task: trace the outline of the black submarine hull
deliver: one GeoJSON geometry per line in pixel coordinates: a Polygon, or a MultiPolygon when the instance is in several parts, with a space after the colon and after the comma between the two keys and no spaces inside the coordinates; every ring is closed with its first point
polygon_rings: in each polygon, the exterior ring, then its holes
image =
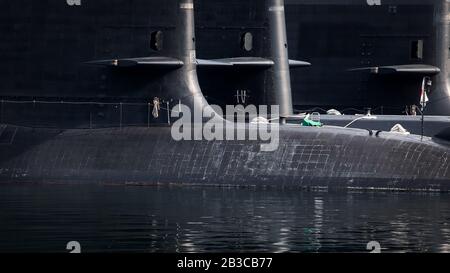
{"type": "MultiPolygon", "coordinates": [[[[176,141],[172,139],[170,127],[136,127],[76,130],[36,129],[2,125],[3,133],[0,139],[0,183],[90,183],[126,185],[184,185],[298,188],[346,190],[350,189],[383,190],[434,191],[450,192],[450,155],[447,141],[440,143],[427,138],[423,140],[416,136],[404,136],[390,133],[372,134],[365,130],[334,128],[306,128],[298,126],[280,126],[279,148],[272,152],[261,151],[261,141],[176,141]]],[[[253,130],[247,126],[239,130],[253,130]]]]}
{"type": "MultiPolygon", "coordinates": [[[[449,37],[448,2],[444,0],[384,0],[380,1],[354,0],[290,0],[285,2],[287,33],[290,59],[303,60],[312,63],[310,67],[298,69],[291,69],[293,108],[299,112],[320,107],[326,110],[334,108],[347,114],[360,113],[366,108],[372,108],[372,112],[377,114],[400,115],[405,114],[407,106],[420,105],[421,84],[424,76],[431,76],[433,83],[432,93],[426,111],[427,115],[450,115],[450,97],[448,59],[449,37]]],[[[242,1],[214,0],[212,1],[198,1],[197,18],[197,31],[199,58],[216,59],[240,56],[253,57],[268,57],[264,47],[272,39],[259,1],[242,1]],[[245,33],[253,35],[252,51],[245,50],[243,39],[245,33]]],[[[245,94],[245,101],[251,104],[257,104],[265,99],[266,87],[263,83],[264,75],[257,70],[244,67],[238,71],[226,70],[218,76],[217,72],[199,69],[199,79],[204,92],[213,103],[225,102],[231,104],[242,102],[241,95],[245,94]],[[218,86],[216,82],[224,78],[226,83],[218,86]]]]}
{"type": "MultiPolygon", "coordinates": [[[[286,124],[279,127],[279,146],[270,152],[262,150],[263,141],[206,141],[175,141],[171,133],[174,115],[183,105],[195,113],[211,108],[203,95],[197,76],[197,67],[220,69],[224,66],[234,69],[242,66],[267,66],[254,77],[246,78],[248,83],[262,85],[260,105],[268,102],[281,108],[280,115],[270,112],[271,127],[277,128],[291,117],[293,111],[289,76],[291,64],[305,65],[301,60],[289,60],[283,0],[253,1],[263,19],[264,32],[272,36],[261,48],[269,59],[197,60],[196,44],[202,40],[195,35],[194,0],[171,0],[155,9],[161,1],[133,1],[126,5],[122,0],[85,2],[69,6],[68,2],[52,0],[43,3],[32,4],[18,13],[16,4],[2,4],[0,19],[5,27],[4,52],[4,68],[8,73],[1,74],[0,126],[0,183],[94,183],[164,185],[265,186],[310,188],[450,191],[449,154],[448,132],[435,139],[363,130],[332,127],[314,128],[286,124]],[[23,128],[13,124],[29,124],[23,128]]],[[[239,79],[218,81],[209,79],[219,87],[240,83],[239,79]]],[[[252,125],[239,124],[240,131],[250,134],[252,125]]]]}
{"type": "MultiPolygon", "coordinates": [[[[406,106],[419,104],[422,73],[395,73],[384,75],[371,73],[373,67],[417,64],[435,66],[442,71],[433,77],[434,91],[426,114],[449,115],[448,53],[449,41],[448,3],[444,0],[382,0],[379,5],[369,5],[367,0],[340,1],[334,0],[286,0],[285,11],[290,58],[312,62],[311,68],[291,70],[293,104],[296,110],[315,107],[344,109],[371,107],[376,114],[402,114],[406,106]],[[357,73],[348,70],[368,68],[357,73]]],[[[179,40],[175,30],[177,16],[174,1],[140,0],[129,2],[120,0],[96,1],[78,1],[81,5],[70,5],[65,0],[53,0],[42,2],[20,0],[0,2],[0,57],[3,64],[0,68],[0,99],[21,101],[40,100],[50,101],[147,102],[163,88],[160,82],[154,82],[163,72],[159,69],[118,73],[107,67],[85,65],[91,61],[121,58],[134,58],[154,55],[176,57],[173,50],[167,47],[171,40],[179,40]],[[157,45],[157,33],[161,33],[161,45],[157,45]]],[[[264,1],[256,0],[201,0],[195,1],[197,57],[204,59],[215,59],[235,57],[267,57],[266,45],[270,39],[264,1]],[[247,33],[253,34],[251,50],[243,49],[242,38],[247,33]]],[[[266,102],[268,90],[264,82],[271,76],[245,67],[238,70],[232,69],[212,70],[200,68],[200,84],[210,103],[219,104],[235,104],[239,102],[237,93],[245,91],[247,104],[258,104],[266,102]]],[[[42,109],[48,116],[56,114],[50,109],[42,109]]],[[[97,115],[109,115],[99,109],[97,115]]]]}
{"type": "MultiPolygon", "coordinates": [[[[402,126],[408,133],[416,135],[422,135],[430,137],[434,137],[443,132],[446,128],[450,128],[450,116],[425,116],[423,120],[423,126],[422,123],[422,117],[418,116],[401,116],[377,115],[369,117],[361,116],[345,116],[321,115],[320,120],[324,125],[344,127],[352,128],[369,129],[377,131],[384,131],[389,132],[398,124],[402,126]]],[[[294,123],[298,123],[298,121],[291,121],[294,123]]]]}

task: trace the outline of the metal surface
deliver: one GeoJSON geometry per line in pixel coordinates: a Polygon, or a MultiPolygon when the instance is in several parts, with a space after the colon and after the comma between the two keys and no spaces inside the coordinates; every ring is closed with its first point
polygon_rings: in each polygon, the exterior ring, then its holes
{"type": "Polygon", "coordinates": [[[270,70],[272,76],[268,84],[273,91],[268,92],[268,98],[267,105],[280,105],[280,117],[287,117],[293,114],[291,83],[289,65],[288,44],[286,31],[285,12],[284,0],[266,0],[266,7],[269,13],[269,22],[270,34],[269,38],[270,42],[270,55],[274,62],[274,66],[270,70]]]}
{"type": "Polygon", "coordinates": [[[370,136],[366,130],[330,128],[313,128],[282,126],[280,133],[280,148],[274,152],[261,152],[259,141],[174,141],[170,136],[170,127],[85,130],[70,130],[66,131],[19,128],[13,144],[0,146],[0,182],[89,183],[143,185],[167,184],[215,186],[257,186],[340,189],[356,189],[450,191],[450,172],[448,143],[444,145],[426,139],[422,142],[419,137],[384,133],[370,136]]]}
{"type": "Polygon", "coordinates": [[[432,62],[441,69],[441,73],[437,77],[433,79],[435,83],[434,93],[431,94],[430,98],[431,104],[428,106],[427,113],[443,115],[450,115],[450,89],[449,76],[450,78],[449,62],[450,34],[449,20],[450,16],[449,4],[447,0],[442,0],[435,7],[433,26],[433,34],[434,48],[430,48],[434,54],[432,54],[433,58],[432,62]]]}
{"type": "MultiPolygon", "coordinates": [[[[141,102],[151,101],[156,93],[163,99],[171,100],[169,94],[159,80],[161,76],[168,77],[167,68],[146,68],[150,71],[130,71],[118,73],[112,69],[85,65],[88,61],[127,59],[158,56],[180,59],[175,47],[183,38],[181,30],[190,26],[177,21],[179,10],[175,8],[177,1],[140,0],[127,3],[118,0],[84,2],[77,6],[71,6],[62,0],[54,0],[39,3],[28,0],[0,3],[1,49],[0,97],[4,99],[24,100],[41,99],[61,101],[80,100],[127,102],[137,100],[141,102]],[[155,47],[151,45],[151,37],[162,37],[163,43],[155,47]]],[[[309,61],[313,67],[291,71],[293,107],[297,110],[315,107],[344,109],[372,107],[379,114],[402,114],[406,105],[419,104],[422,75],[383,75],[349,72],[349,69],[369,67],[386,67],[406,65],[426,65],[439,68],[441,73],[433,78],[434,88],[426,114],[448,114],[449,105],[448,70],[448,3],[443,0],[386,0],[372,6],[361,0],[344,1],[328,0],[290,0],[284,3],[290,59],[309,61]],[[412,44],[421,41],[423,59],[411,58],[412,44]]],[[[255,0],[197,0],[195,4],[198,57],[207,60],[240,57],[269,57],[266,50],[272,43],[281,42],[270,37],[273,33],[265,1],[255,0]],[[251,47],[241,45],[243,37],[252,37],[251,47]]],[[[247,103],[266,104],[271,94],[269,87],[271,76],[254,69],[231,68],[227,70],[200,71],[200,83],[211,104],[236,104],[235,94],[239,90],[247,90],[247,103]]],[[[274,51],[278,55],[284,51],[274,51]]]]}
{"type": "Polygon", "coordinates": [[[334,108],[340,110],[348,108],[356,108],[360,110],[370,106],[377,114],[404,114],[405,105],[419,105],[420,97],[420,88],[423,75],[388,75],[348,72],[352,68],[409,65],[428,65],[438,67],[442,72],[433,78],[434,86],[427,109],[427,115],[448,115],[450,107],[448,81],[448,54],[449,40],[448,2],[444,0],[422,0],[418,1],[390,0],[381,1],[379,5],[368,5],[366,1],[288,0],[286,4],[287,29],[291,58],[306,60],[314,64],[311,68],[300,71],[292,71],[293,98],[296,109],[306,109],[318,106],[327,109],[334,108]],[[421,58],[412,58],[415,42],[422,42],[421,58]]]}
{"type": "MultiPolygon", "coordinates": [[[[53,0],[27,6],[21,2],[0,3],[0,19],[5,35],[1,43],[5,72],[0,74],[1,105],[0,166],[0,182],[7,182],[154,184],[264,186],[314,188],[450,191],[450,148],[446,138],[434,139],[363,130],[335,128],[308,128],[295,125],[281,125],[278,148],[271,152],[262,152],[263,141],[174,141],[171,132],[170,108],[180,102],[195,110],[207,106],[197,79],[196,41],[194,23],[194,4],[193,0],[134,1],[126,5],[120,0],[87,2],[79,6],[67,6],[64,1],[53,0]],[[138,66],[150,57],[179,60],[181,67],[164,67],[167,63],[138,66]],[[164,44],[156,52],[149,43],[150,33],[164,29],[164,44]],[[117,66],[92,66],[85,62],[117,59],[117,66]],[[94,129],[96,124],[104,124],[105,129],[94,129]],[[122,59],[132,65],[119,66],[122,59]],[[30,124],[26,127],[13,126],[19,123],[30,124]],[[47,128],[56,119],[54,129],[47,128]]],[[[256,25],[263,21],[261,44],[255,41],[254,45],[261,55],[249,51],[245,57],[273,55],[274,66],[262,72],[254,69],[233,70],[226,76],[216,72],[204,84],[214,95],[223,89],[211,90],[211,86],[227,88],[244,84],[254,87],[259,102],[278,102],[286,115],[291,112],[289,94],[289,64],[280,1],[250,1],[247,7],[256,13],[235,13],[256,25]],[[232,81],[225,80],[230,76],[239,76],[232,81]]],[[[316,101],[324,102],[333,90],[328,88],[325,93],[313,93],[316,101]]],[[[204,52],[213,55],[218,52],[229,56],[222,46],[204,52]]],[[[313,5],[305,0],[306,6],[324,8],[330,3],[320,1],[313,5]]],[[[325,52],[318,60],[322,70],[330,67],[322,65],[327,56],[325,52]]],[[[239,124],[239,131],[250,133],[249,125],[239,124]]],[[[243,4],[231,1],[227,12],[243,4]]],[[[344,8],[360,8],[352,0],[344,8]]],[[[226,27],[215,34],[228,37],[226,27]]],[[[354,59],[350,58],[338,65],[353,63],[354,59]]],[[[333,75],[328,83],[338,79],[338,75],[333,75]]],[[[386,84],[391,84],[399,79],[391,78],[386,84]]],[[[204,2],[200,7],[203,12],[207,10],[204,2]]],[[[301,42],[310,48],[318,46],[301,42]]],[[[397,61],[394,55],[386,60],[397,61]]],[[[343,96],[336,103],[350,98],[343,96]]],[[[403,86],[406,81],[400,81],[397,86],[403,86]]],[[[238,32],[245,30],[237,27],[238,32]]]]}

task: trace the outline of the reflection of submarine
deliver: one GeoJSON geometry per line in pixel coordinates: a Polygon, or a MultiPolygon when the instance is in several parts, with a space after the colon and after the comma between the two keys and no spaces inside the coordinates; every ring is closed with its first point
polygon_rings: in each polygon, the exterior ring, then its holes
{"type": "MultiPolygon", "coordinates": [[[[291,59],[308,61],[313,65],[306,69],[291,69],[292,93],[295,110],[315,108],[323,114],[320,108],[327,109],[335,108],[348,114],[371,107],[374,114],[403,114],[406,106],[419,105],[422,79],[426,76],[432,77],[433,89],[427,108],[427,114],[438,115],[450,115],[450,93],[448,85],[448,58],[449,38],[448,5],[447,0],[385,0],[372,2],[365,0],[288,0],[286,4],[286,14],[289,50],[291,59]]],[[[208,0],[198,1],[197,18],[197,32],[199,57],[209,59],[240,57],[266,57],[265,44],[270,42],[267,19],[257,1],[208,0]]],[[[240,71],[222,69],[221,75],[203,69],[199,71],[200,82],[205,93],[214,103],[223,102],[230,104],[244,101],[251,104],[258,104],[266,86],[259,81],[254,81],[255,78],[264,79],[264,75],[258,72],[257,67],[249,65],[240,67],[240,71]],[[229,80],[219,86],[209,79],[221,77],[227,79],[239,79],[239,82],[229,80]]]]}
{"type": "MultiPolygon", "coordinates": [[[[50,1],[32,6],[29,11],[34,16],[28,17],[27,10],[12,18],[11,31],[2,44],[10,55],[8,64],[16,70],[23,69],[23,75],[8,74],[13,79],[2,84],[2,93],[33,94],[42,91],[40,100],[25,102],[2,100],[2,124],[0,128],[0,181],[7,182],[113,183],[268,186],[429,190],[450,191],[449,145],[448,134],[443,133],[440,139],[433,139],[364,130],[333,128],[311,128],[292,125],[281,125],[279,129],[279,148],[272,152],[261,151],[262,141],[174,141],[171,135],[169,110],[179,102],[192,107],[208,106],[197,83],[194,26],[194,6],[192,0],[169,0],[159,11],[152,8],[132,10],[143,17],[120,16],[124,10],[121,1],[95,1],[79,6],[68,6],[60,1],[50,1]],[[165,29],[164,48],[157,57],[134,56],[137,47],[145,44],[148,21],[165,29]],[[142,105],[138,102],[139,98],[152,98],[153,102],[142,105]],[[15,123],[29,124],[24,127],[9,125],[15,123]],[[105,98],[100,101],[98,94],[106,94],[105,98]],[[41,32],[32,31],[37,27],[43,27],[41,32]],[[147,124],[131,128],[130,124],[147,124]]],[[[282,0],[267,0],[264,6],[281,39],[273,46],[283,51],[274,60],[273,83],[268,91],[283,111],[291,112],[290,83],[285,81],[289,63],[284,45],[285,31],[282,0]]],[[[251,125],[239,124],[238,130],[250,131],[255,129],[251,125]]],[[[146,1],[153,8],[161,1],[146,1]]],[[[7,11],[14,12],[14,3],[10,3],[7,11]]],[[[157,40],[160,34],[155,32],[151,37],[157,40]]]]}

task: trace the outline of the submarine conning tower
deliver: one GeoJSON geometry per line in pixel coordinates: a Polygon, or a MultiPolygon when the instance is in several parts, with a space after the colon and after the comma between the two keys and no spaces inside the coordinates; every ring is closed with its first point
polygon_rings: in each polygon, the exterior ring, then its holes
{"type": "Polygon", "coordinates": [[[279,105],[280,109],[280,117],[285,118],[293,115],[292,95],[288,52],[288,46],[286,29],[285,12],[284,0],[266,0],[266,8],[268,12],[270,35],[269,55],[275,64],[269,69],[269,73],[271,74],[270,81],[272,92],[268,92],[268,99],[267,103],[270,105],[279,105]]]}
{"type": "Polygon", "coordinates": [[[171,39],[174,54],[183,62],[183,66],[168,75],[165,84],[169,94],[177,101],[191,108],[198,107],[202,109],[208,105],[203,95],[198,82],[197,72],[196,68],[197,64],[196,55],[196,47],[194,9],[194,0],[179,0],[178,5],[179,15],[177,21],[177,28],[179,31],[175,32],[179,39],[171,39]]]}
{"type": "Polygon", "coordinates": [[[450,28],[450,17],[449,4],[447,0],[441,0],[435,5],[432,37],[433,45],[432,49],[433,51],[433,64],[440,68],[441,72],[434,78],[433,91],[426,109],[426,114],[435,115],[450,115],[450,97],[449,68],[450,28]]]}
{"type": "Polygon", "coordinates": [[[279,106],[280,122],[284,122],[286,118],[293,115],[293,111],[290,69],[311,66],[308,62],[289,59],[284,0],[249,1],[244,4],[237,1],[216,0],[199,2],[200,7],[197,17],[197,25],[199,40],[198,44],[200,57],[199,62],[199,80],[206,97],[210,102],[217,103],[221,106],[230,105],[257,105],[279,106]],[[223,17],[210,16],[207,11],[213,9],[220,9],[223,17]],[[238,9],[241,15],[239,21],[233,21],[233,15],[238,9]],[[223,83],[219,86],[213,83],[219,81],[223,83]],[[237,44],[237,37],[241,37],[237,44]],[[215,28],[221,30],[214,32],[215,28]]]}
{"type": "MultiPolygon", "coordinates": [[[[169,114],[170,110],[180,104],[188,107],[193,112],[196,110],[202,111],[208,104],[204,97],[198,82],[197,71],[196,46],[194,8],[194,0],[172,0],[171,7],[177,7],[177,11],[175,15],[173,30],[164,33],[164,39],[160,37],[155,38],[155,46],[163,48],[159,55],[149,57],[129,58],[109,60],[93,61],[87,63],[95,65],[106,65],[118,69],[116,76],[120,76],[120,72],[129,73],[134,73],[138,70],[143,71],[149,75],[147,80],[149,82],[148,92],[153,103],[153,107],[155,107],[155,99],[158,103],[161,110],[164,106],[164,112],[169,114]]],[[[166,123],[169,117],[164,117],[155,123],[166,123]]],[[[154,32],[155,36],[160,35],[162,36],[162,32],[154,32]]]]}

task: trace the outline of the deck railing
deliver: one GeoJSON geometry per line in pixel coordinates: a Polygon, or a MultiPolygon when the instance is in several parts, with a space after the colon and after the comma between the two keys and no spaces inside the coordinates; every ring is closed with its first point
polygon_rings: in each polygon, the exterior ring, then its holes
{"type": "Polygon", "coordinates": [[[158,115],[156,116],[153,102],[146,103],[114,102],[81,102],[30,100],[32,101],[10,100],[0,100],[0,124],[9,124],[13,125],[37,128],[47,128],[80,129],[135,126],[151,126],[157,124],[170,124],[170,104],[162,102],[159,108],[158,115]]]}

